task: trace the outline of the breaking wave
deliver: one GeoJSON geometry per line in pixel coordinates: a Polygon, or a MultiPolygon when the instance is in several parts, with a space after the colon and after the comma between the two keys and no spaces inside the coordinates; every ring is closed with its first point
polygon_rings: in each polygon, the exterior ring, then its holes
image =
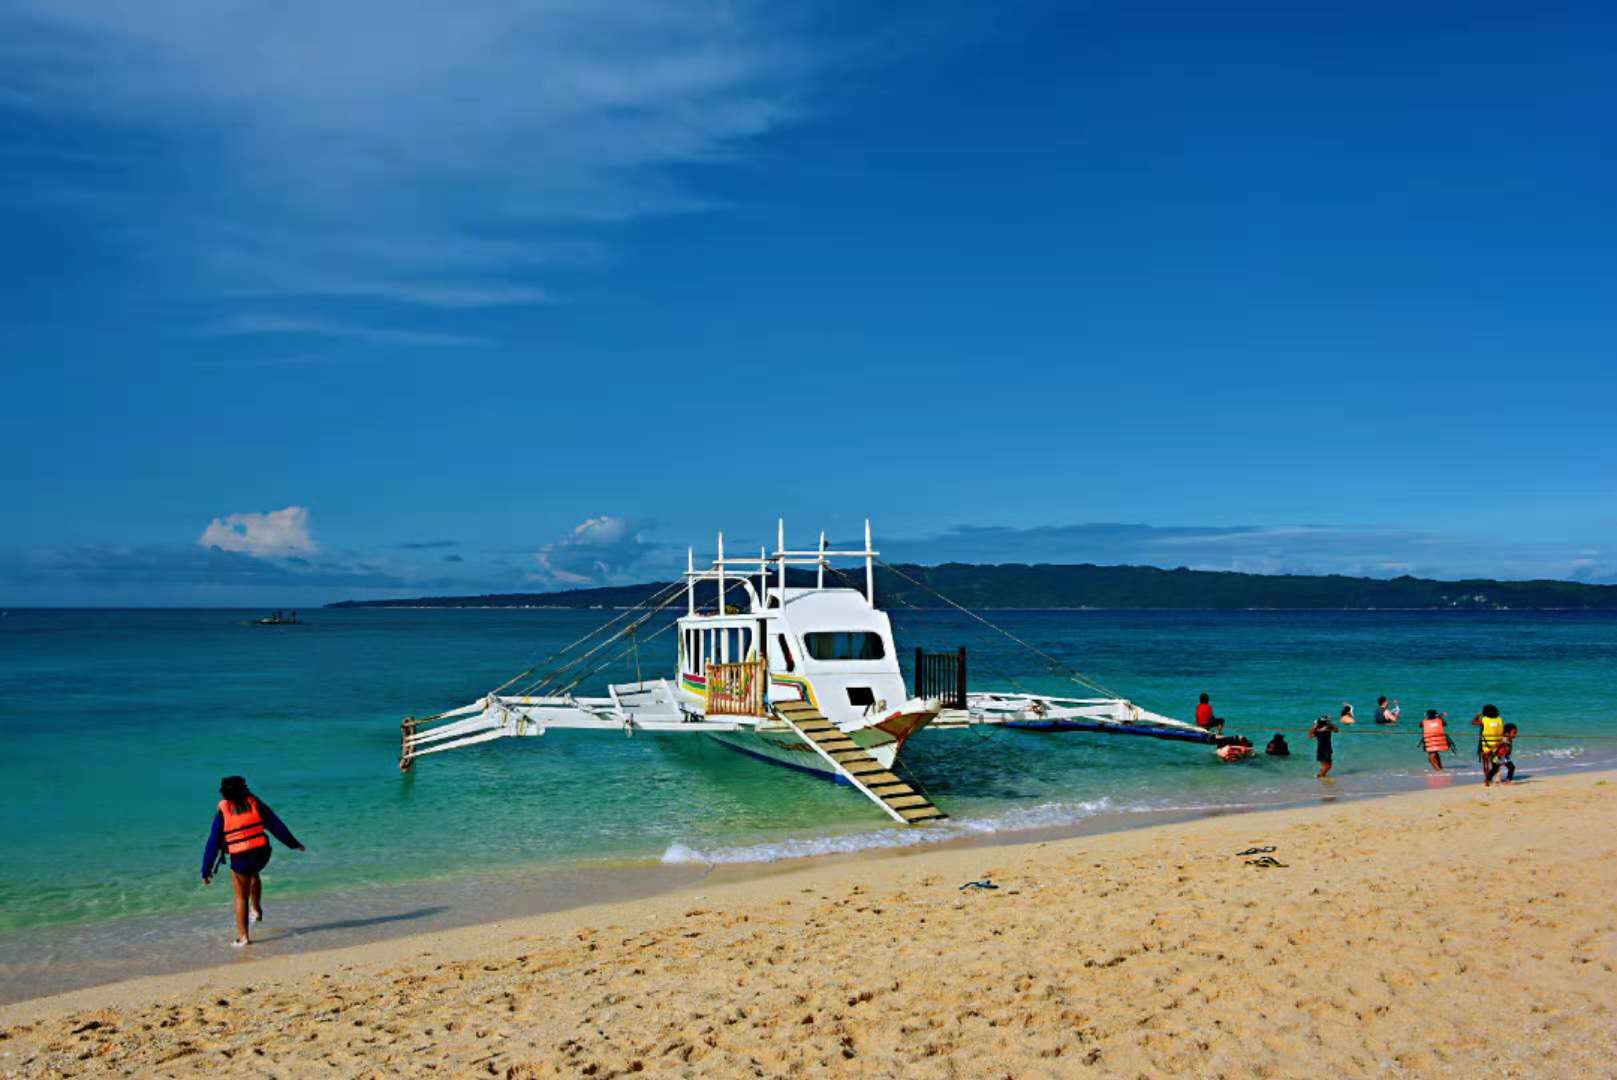
{"type": "Polygon", "coordinates": [[[924,845],[983,835],[1054,828],[1073,824],[1107,811],[1136,812],[1176,809],[1192,810],[1196,807],[1175,807],[1115,806],[1110,798],[1078,802],[1055,802],[1011,810],[993,818],[959,818],[923,829],[873,831],[788,839],[754,844],[696,847],[677,841],[670,845],[659,860],[666,865],[693,864],[712,865],[774,862],[791,859],[924,845]]]}

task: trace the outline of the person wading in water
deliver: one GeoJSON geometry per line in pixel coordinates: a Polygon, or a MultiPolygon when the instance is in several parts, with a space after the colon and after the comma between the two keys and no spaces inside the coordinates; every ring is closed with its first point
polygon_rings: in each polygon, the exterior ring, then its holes
{"type": "Polygon", "coordinates": [[[1472,725],[1481,728],[1478,749],[1478,756],[1483,768],[1485,786],[1491,786],[1497,768],[1494,763],[1495,753],[1504,740],[1504,722],[1498,708],[1492,704],[1488,704],[1473,718],[1472,725]]]}
{"type": "Polygon", "coordinates": [[[227,776],[221,780],[219,801],[203,856],[202,880],[205,885],[210,884],[219,863],[228,855],[233,880],[236,935],[233,946],[240,947],[249,944],[249,906],[253,923],[263,920],[261,873],[272,855],[267,832],[295,851],[306,850],[268,806],[250,792],[244,779],[239,776],[227,776]]]}
{"type": "Polygon", "coordinates": [[[1338,727],[1330,721],[1329,717],[1321,715],[1307,734],[1316,741],[1316,760],[1320,767],[1315,777],[1323,780],[1329,773],[1333,764],[1333,753],[1332,736],[1339,731],[1338,727]]]}
{"type": "Polygon", "coordinates": [[[1422,724],[1421,745],[1427,754],[1429,765],[1433,771],[1443,772],[1443,765],[1439,754],[1453,750],[1453,743],[1446,730],[1446,714],[1434,709],[1428,709],[1422,724]]]}

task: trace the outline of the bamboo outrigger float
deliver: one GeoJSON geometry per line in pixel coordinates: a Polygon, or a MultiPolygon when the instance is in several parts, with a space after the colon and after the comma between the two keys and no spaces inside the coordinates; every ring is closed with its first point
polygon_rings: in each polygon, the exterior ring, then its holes
{"type": "Polygon", "coordinates": [[[722,533],[712,566],[698,571],[692,552],[682,579],[558,653],[547,669],[531,668],[471,704],[403,724],[401,770],[423,756],[506,737],[542,735],[551,729],[705,735],[743,754],[849,784],[902,824],[919,824],[947,817],[916,785],[895,773],[906,742],[929,724],[944,728],[979,724],[1047,730],[1081,730],[1211,742],[1196,726],[1146,711],[1119,697],[1056,698],[1025,694],[966,694],[964,650],[940,680],[919,655],[916,694],[910,695],[900,669],[889,618],[875,603],[875,552],[868,521],[862,550],[830,550],[823,533],[815,550],[788,550],[781,523],[775,552],[726,559],[722,533]],[[605,697],[576,696],[571,692],[589,676],[671,629],[677,632],[677,669],[672,677],[609,686],[605,697]],[[864,561],[864,589],[827,585],[825,575],[837,558],[864,561]],[[679,601],[683,591],[686,613],[641,638],[639,631],[679,601]],[[711,583],[717,601],[711,610],[698,609],[698,585],[711,583]],[[788,570],[813,568],[813,586],[788,584],[788,570]]]}

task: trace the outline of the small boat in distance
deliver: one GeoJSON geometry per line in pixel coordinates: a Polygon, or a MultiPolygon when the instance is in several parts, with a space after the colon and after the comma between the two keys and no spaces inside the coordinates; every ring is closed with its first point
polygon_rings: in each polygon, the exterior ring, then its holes
{"type": "Polygon", "coordinates": [[[262,626],[273,626],[302,625],[299,619],[297,610],[284,613],[280,610],[276,610],[269,616],[254,621],[253,625],[262,626]]]}

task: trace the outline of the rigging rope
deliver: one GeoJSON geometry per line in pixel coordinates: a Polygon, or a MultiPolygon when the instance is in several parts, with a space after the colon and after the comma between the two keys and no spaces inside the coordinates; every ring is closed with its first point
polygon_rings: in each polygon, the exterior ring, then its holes
{"type": "MultiPolygon", "coordinates": [[[[628,647],[589,670],[579,674],[564,686],[558,689],[558,695],[563,695],[571,691],[586,679],[629,656],[632,651],[637,651],[639,639],[637,635],[628,647]]],[[[678,625],[677,619],[669,622],[643,639],[648,642],[654,640],[663,633],[678,625]]],[[[643,682],[639,683],[643,688],[643,682]]]]}
{"type": "Polygon", "coordinates": [[[559,679],[569,671],[587,662],[593,657],[642,625],[674,603],[684,584],[680,583],[662,591],[641,604],[628,610],[579,641],[587,640],[599,631],[644,608],[652,601],[660,598],[661,602],[630,623],[623,629],[604,639],[592,648],[557,668],[551,669],[538,679],[524,687],[516,696],[540,696],[539,691],[559,679]]]}
{"type": "Polygon", "coordinates": [[[912,577],[896,567],[876,558],[878,563],[897,576],[930,593],[950,606],[974,619],[1041,658],[1055,670],[1077,683],[1110,698],[1122,700],[1122,696],[1002,627],[948,597],[929,585],[912,577]]]}
{"type": "Polygon", "coordinates": [[[621,612],[610,620],[597,626],[581,637],[558,650],[491,690],[487,696],[494,696],[522,679],[559,659],[572,650],[646,605],[662,599],[670,593],[684,586],[683,579],[667,585],[645,599],[621,612]]]}

